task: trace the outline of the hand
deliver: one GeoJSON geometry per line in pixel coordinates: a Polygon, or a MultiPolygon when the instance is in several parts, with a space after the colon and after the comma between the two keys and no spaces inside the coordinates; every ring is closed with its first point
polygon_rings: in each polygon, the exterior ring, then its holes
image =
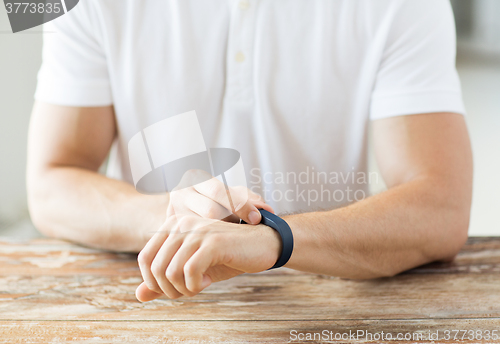
{"type": "Polygon", "coordinates": [[[279,257],[281,249],[281,240],[278,233],[271,228],[264,225],[248,225],[205,219],[198,216],[185,216],[179,217],[173,216],[168,218],[161,230],[156,233],[140,253],[138,257],[139,265],[144,281],[136,290],[136,298],[142,302],[153,300],[164,294],[171,299],[176,299],[184,295],[193,297],[214,282],[225,280],[244,273],[252,273],[266,270],[273,266],[279,257]]]}
{"type": "Polygon", "coordinates": [[[190,170],[184,174],[180,183],[170,194],[170,199],[167,211],[167,217],[175,215],[178,217],[183,216],[199,216],[204,218],[220,220],[224,219],[230,222],[239,222],[240,218],[249,224],[259,224],[261,220],[261,215],[258,209],[264,209],[274,213],[273,208],[266,204],[262,197],[256,194],[244,186],[230,187],[227,190],[225,184],[201,170],[190,170]]]}

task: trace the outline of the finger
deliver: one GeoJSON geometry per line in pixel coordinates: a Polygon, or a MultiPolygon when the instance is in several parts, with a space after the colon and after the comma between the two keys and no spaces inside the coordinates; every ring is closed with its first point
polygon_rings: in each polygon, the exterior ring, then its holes
{"type": "Polygon", "coordinates": [[[173,224],[173,219],[176,221],[175,218],[169,218],[165,223],[152,237],[141,251],[138,256],[138,263],[143,279],[150,290],[159,293],[163,293],[160,287],[157,283],[151,271],[151,267],[152,263],[155,258],[158,251],[161,247],[169,235],[170,229],[173,224]]]}
{"type": "Polygon", "coordinates": [[[267,204],[258,202],[254,203],[246,202],[235,214],[240,218],[244,220],[247,224],[251,224],[255,225],[261,223],[261,214],[258,209],[264,209],[273,213],[275,211],[267,204]]]}
{"type": "Polygon", "coordinates": [[[179,183],[172,191],[177,191],[182,189],[191,187],[197,184],[202,183],[214,177],[209,173],[203,170],[197,169],[190,169],[184,173],[179,183]]]}
{"type": "Polygon", "coordinates": [[[270,205],[266,204],[264,200],[258,195],[254,193],[245,187],[239,186],[241,187],[235,187],[229,188],[229,191],[234,208],[235,214],[249,224],[259,224],[261,220],[261,215],[258,209],[264,209],[274,213],[274,211],[270,205]]]}
{"type": "Polygon", "coordinates": [[[233,187],[226,189],[225,185],[220,180],[213,178],[201,183],[194,185],[193,188],[201,194],[216,202],[235,214],[249,224],[258,224],[261,220],[261,216],[256,204],[263,209],[265,209],[273,212],[275,211],[258,196],[245,187],[233,187]]]}
{"type": "Polygon", "coordinates": [[[270,212],[275,213],[274,209],[268,204],[266,204],[265,200],[260,195],[255,193],[250,190],[249,191],[249,202],[253,204],[259,209],[264,209],[270,212]]]}
{"type": "Polygon", "coordinates": [[[274,209],[268,204],[266,204],[265,200],[259,195],[249,190],[249,201],[255,205],[258,209],[264,209],[273,213],[275,213],[274,209]]]}
{"type": "Polygon", "coordinates": [[[195,191],[195,195],[186,200],[186,206],[193,212],[197,215],[204,218],[217,220],[221,220],[228,217],[232,215],[232,212],[220,204],[199,193],[195,191]]]}
{"type": "Polygon", "coordinates": [[[254,205],[259,209],[264,209],[274,214],[275,212],[273,208],[268,204],[264,203],[255,203],[254,205]]]}
{"type": "Polygon", "coordinates": [[[194,212],[190,209],[182,202],[176,200],[170,202],[176,202],[176,204],[170,204],[168,208],[167,209],[167,217],[171,217],[174,216],[178,218],[182,217],[183,216],[200,216],[195,212],[194,212]]]}
{"type": "MultiPolygon", "coordinates": [[[[188,296],[192,296],[197,295],[188,289],[185,284],[184,269],[185,264],[189,259],[197,250],[201,242],[197,240],[189,243],[186,242],[186,240],[176,253],[172,259],[166,270],[166,276],[170,283],[174,286],[176,290],[183,294],[188,296]]],[[[193,234],[199,236],[203,234],[193,234]]]]}
{"type": "Polygon", "coordinates": [[[136,292],[136,298],[141,302],[145,302],[153,300],[162,296],[164,294],[162,293],[158,293],[150,290],[148,286],[143,282],[137,287],[136,292]]]}
{"type": "Polygon", "coordinates": [[[213,248],[209,247],[201,247],[189,258],[184,267],[185,284],[187,289],[193,293],[197,294],[210,285],[212,282],[211,277],[204,273],[213,265],[217,265],[214,259],[213,248]]]}
{"type": "Polygon", "coordinates": [[[181,246],[185,235],[180,232],[179,228],[176,228],[166,240],[159,250],[151,266],[151,272],[160,288],[165,295],[171,299],[175,299],[181,297],[183,294],[174,287],[167,278],[166,273],[167,268],[169,265],[171,260],[177,251],[181,246]]]}
{"type": "Polygon", "coordinates": [[[227,191],[225,185],[221,181],[216,178],[213,178],[197,184],[193,186],[194,190],[195,190],[202,195],[206,196],[209,199],[214,201],[222,206],[232,212],[232,206],[229,200],[227,191]]]}
{"type": "Polygon", "coordinates": [[[169,195],[170,199],[169,200],[169,204],[167,210],[167,217],[172,216],[193,216],[197,214],[191,210],[187,204],[190,199],[196,196],[202,196],[191,187],[183,189],[172,191],[169,195]]]}

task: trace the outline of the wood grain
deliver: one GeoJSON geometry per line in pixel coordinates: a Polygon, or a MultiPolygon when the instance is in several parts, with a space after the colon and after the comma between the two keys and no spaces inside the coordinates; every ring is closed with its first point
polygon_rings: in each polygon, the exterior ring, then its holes
{"type": "MultiPolygon", "coordinates": [[[[57,240],[40,239],[29,242],[0,241],[0,342],[62,342],[66,341],[106,343],[133,342],[179,342],[183,340],[194,342],[274,342],[278,343],[290,341],[290,329],[302,332],[319,332],[326,329],[339,334],[357,330],[407,332],[453,329],[462,330],[500,330],[500,238],[470,238],[467,244],[452,263],[435,263],[420,267],[395,277],[368,281],[347,280],[283,269],[239,276],[231,280],[214,284],[196,297],[175,300],[161,299],[142,304],[134,298],[135,288],[141,281],[135,255],[119,254],[86,248],[57,240]]],[[[481,339],[473,342],[500,342],[481,339]]]]}
{"type": "MultiPolygon", "coordinates": [[[[202,321],[187,322],[183,321],[133,321],[121,322],[111,321],[89,322],[74,321],[52,322],[30,322],[24,321],[0,322],[0,333],[4,334],[4,339],[19,338],[22,342],[39,343],[53,342],[58,343],[70,342],[81,343],[241,343],[350,343],[354,342],[367,343],[404,343],[408,344],[423,343],[450,343],[469,342],[469,340],[444,340],[445,330],[454,329],[472,331],[498,328],[499,319],[442,320],[414,320],[410,323],[402,320],[376,321],[359,319],[359,320],[321,321],[222,321],[218,322],[202,321]],[[325,330],[334,334],[326,340],[296,340],[292,334],[293,330],[298,338],[298,333],[305,335],[309,333],[321,335],[325,330]],[[414,336],[415,340],[398,341],[394,340],[376,340],[372,335],[383,332],[395,337],[399,334],[403,336],[408,333],[414,336]],[[365,331],[355,340],[342,340],[342,335],[357,334],[357,331],[365,331]],[[427,340],[437,333],[440,340],[427,340]],[[340,340],[334,340],[337,332],[340,340]],[[367,333],[371,333],[371,339],[367,333]]],[[[493,343],[498,341],[481,339],[470,341],[476,343],[493,343]]],[[[0,343],[12,343],[12,341],[3,341],[0,337],[0,343]]],[[[463,331],[457,339],[462,336],[463,331]]]]}

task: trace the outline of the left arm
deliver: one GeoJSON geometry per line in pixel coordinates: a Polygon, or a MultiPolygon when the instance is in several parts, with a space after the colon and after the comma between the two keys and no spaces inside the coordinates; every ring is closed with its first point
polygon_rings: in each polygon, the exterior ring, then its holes
{"type": "MultiPolygon", "coordinates": [[[[323,212],[314,212],[284,217],[293,231],[295,244],[293,254],[286,266],[293,269],[347,278],[373,278],[393,275],[413,267],[436,260],[453,259],[467,239],[472,189],[472,154],[464,117],[453,113],[437,113],[395,117],[374,121],[375,150],[381,171],[389,190],[344,208],[323,212]]],[[[253,226],[228,223],[207,223],[194,219],[167,224],[168,230],[155,236],[141,253],[139,259],[145,282],[137,290],[138,299],[145,301],[158,297],[163,293],[172,298],[195,295],[212,282],[230,278],[241,273],[263,271],[272,266],[279,256],[280,239],[272,229],[261,225],[253,226]],[[148,277],[153,269],[154,279],[148,277]],[[194,230],[183,231],[183,226],[194,230]]]]}

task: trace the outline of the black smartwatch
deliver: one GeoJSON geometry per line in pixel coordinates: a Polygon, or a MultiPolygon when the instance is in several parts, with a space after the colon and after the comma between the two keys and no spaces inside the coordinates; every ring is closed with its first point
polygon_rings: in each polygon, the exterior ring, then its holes
{"type": "MultiPolygon", "coordinates": [[[[291,257],[293,250],[294,243],[293,239],[293,235],[291,230],[288,224],[284,220],[270,212],[263,209],[259,209],[261,216],[261,221],[260,223],[268,226],[272,228],[278,232],[281,238],[282,242],[282,251],[280,256],[276,263],[272,266],[269,270],[281,267],[285,265],[291,257]]],[[[246,222],[241,219],[240,223],[246,224],[246,222]]]]}

